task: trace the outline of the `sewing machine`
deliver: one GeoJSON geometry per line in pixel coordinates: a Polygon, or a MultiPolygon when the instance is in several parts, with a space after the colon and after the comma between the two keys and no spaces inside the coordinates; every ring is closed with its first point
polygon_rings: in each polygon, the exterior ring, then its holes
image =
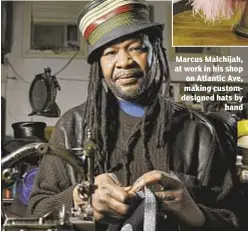
{"type": "Polygon", "coordinates": [[[96,151],[96,144],[92,141],[90,131],[89,133],[82,149],[77,149],[75,155],[73,150],[67,150],[58,148],[42,142],[28,144],[18,149],[2,159],[1,161],[2,171],[2,181],[8,182],[15,179],[15,165],[22,159],[35,153],[37,155],[54,155],[60,157],[70,165],[75,171],[81,175],[83,180],[81,184],[79,184],[79,194],[86,198],[87,204],[76,208],[71,208],[70,214],[66,213],[64,205],[58,213],[58,218],[54,220],[50,218],[51,213],[47,213],[41,217],[31,218],[12,218],[7,216],[2,205],[2,228],[4,231],[11,230],[50,230],[48,231],[57,230],[70,230],[79,229],[83,231],[95,231],[95,225],[92,206],[91,207],[92,196],[96,187],[94,184],[94,155],[96,151]],[[82,162],[87,163],[87,172],[82,167],[82,162]]]}

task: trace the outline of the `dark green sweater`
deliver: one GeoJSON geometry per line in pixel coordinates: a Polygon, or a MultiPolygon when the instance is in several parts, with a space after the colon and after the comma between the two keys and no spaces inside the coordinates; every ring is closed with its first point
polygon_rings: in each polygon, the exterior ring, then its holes
{"type": "MultiPolygon", "coordinates": [[[[137,123],[142,119],[135,117],[131,116],[120,110],[119,117],[120,119],[119,130],[117,135],[118,137],[115,147],[111,153],[110,160],[110,167],[116,166],[118,163],[122,163],[121,159],[122,151],[127,145],[127,140],[128,138],[138,126],[137,123]]],[[[140,136],[140,131],[136,135],[138,139],[134,141],[134,147],[131,151],[129,155],[130,161],[129,168],[131,174],[130,179],[130,185],[139,177],[145,173],[149,170],[143,149],[143,142],[140,136]]],[[[151,138],[148,143],[148,150],[151,157],[152,166],[156,166],[157,170],[167,171],[167,162],[166,149],[163,148],[154,150],[155,137],[151,135],[151,138]]],[[[120,169],[114,172],[117,176],[121,183],[125,184],[126,177],[124,167],[123,169],[123,165],[120,169]]],[[[155,127],[149,132],[155,133],[154,131],[155,127]]]]}
{"type": "MultiPolygon", "coordinates": [[[[67,170],[66,163],[59,158],[52,156],[45,156],[43,159],[39,169],[31,195],[30,203],[29,203],[27,211],[28,215],[41,215],[54,210],[58,210],[62,204],[66,204],[66,209],[69,211],[73,205],[72,193],[74,186],[71,185],[67,170]]],[[[131,116],[120,110],[119,115],[119,119],[120,123],[118,133],[113,135],[114,138],[118,137],[115,145],[110,155],[109,166],[112,167],[122,162],[121,159],[121,151],[126,144],[127,138],[140,120],[141,118],[131,116]]],[[[143,174],[148,171],[148,169],[143,152],[142,142],[139,138],[131,154],[130,169],[131,174],[130,179],[130,183],[132,183],[143,174]]],[[[166,154],[164,149],[159,152],[153,153],[150,147],[150,153],[152,156],[152,162],[156,169],[166,171],[166,154]]],[[[63,134],[59,131],[56,128],[51,140],[51,143],[61,146],[65,143],[63,134]]],[[[123,166],[114,171],[121,183],[125,184],[126,175],[123,166]]],[[[67,120],[67,115],[66,115],[60,119],[60,124],[62,120],[67,120]]],[[[151,139],[149,142],[153,142],[151,139]]]]}

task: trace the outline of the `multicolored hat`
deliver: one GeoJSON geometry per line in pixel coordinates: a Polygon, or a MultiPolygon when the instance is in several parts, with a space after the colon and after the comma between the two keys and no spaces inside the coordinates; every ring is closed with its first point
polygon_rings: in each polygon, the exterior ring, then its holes
{"type": "Polygon", "coordinates": [[[151,22],[150,17],[150,10],[148,4],[143,0],[93,0],[89,3],[88,3],[80,13],[78,20],[78,26],[80,31],[82,35],[86,40],[88,44],[89,48],[88,53],[88,57],[87,61],[92,64],[93,58],[93,53],[99,48],[113,41],[118,38],[137,32],[148,29],[153,27],[157,28],[161,31],[163,28],[163,24],[151,22]]]}

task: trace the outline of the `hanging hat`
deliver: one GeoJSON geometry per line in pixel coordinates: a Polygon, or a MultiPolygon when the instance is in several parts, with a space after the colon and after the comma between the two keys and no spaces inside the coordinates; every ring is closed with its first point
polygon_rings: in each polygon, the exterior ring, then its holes
{"type": "Polygon", "coordinates": [[[80,13],[78,20],[78,26],[81,33],[87,42],[89,47],[88,52],[88,57],[87,62],[92,63],[93,53],[99,48],[115,40],[116,39],[127,35],[154,27],[162,31],[163,27],[163,23],[157,23],[151,22],[150,17],[150,12],[148,4],[143,0],[93,0],[85,6],[83,10],[80,13]]]}

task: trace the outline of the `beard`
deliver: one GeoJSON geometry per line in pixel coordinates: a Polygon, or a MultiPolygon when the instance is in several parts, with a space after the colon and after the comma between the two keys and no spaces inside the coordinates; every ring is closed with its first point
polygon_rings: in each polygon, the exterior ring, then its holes
{"type": "Polygon", "coordinates": [[[127,101],[136,101],[142,93],[143,92],[142,87],[143,86],[140,86],[135,89],[128,91],[129,90],[125,91],[120,86],[110,83],[108,85],[113,94],[118,98],[120,98],[127,101]]]}
{"type": "Polygon", "coordinates": [[[147,77],[144,72],[142,75],[142,76],[137,79],[136,86],[131,86],[133,85],[127,86],[123,86],[116,84],[114,84],[116,83],[111,81],[108,85],[113,94],[118,98],[120,98],[124,100],[133,102],[138,101],[141,96],[142,96],[144,92],[147,88],[147,77]]]}
{"type": "Polygon", "coordinates": [[[117,77],[115,76],[109,81],[105,80],[109,88],[116,97],[128,101],[134,102],[138,101],[149,93],[150,86],[151,86],[154,79],[151,76],[151,69],[149,69],[147,73],[143,72],[139,70],[131,70],[132,73],[133,71],[133,76],[138,76],[137,79],[138,82],[136,87],[134,87],[130,86],[130,89],[123,89],[123,86],[117,84],[116,85],[114,80],[122,75],[120,73],[117,77]]]}

